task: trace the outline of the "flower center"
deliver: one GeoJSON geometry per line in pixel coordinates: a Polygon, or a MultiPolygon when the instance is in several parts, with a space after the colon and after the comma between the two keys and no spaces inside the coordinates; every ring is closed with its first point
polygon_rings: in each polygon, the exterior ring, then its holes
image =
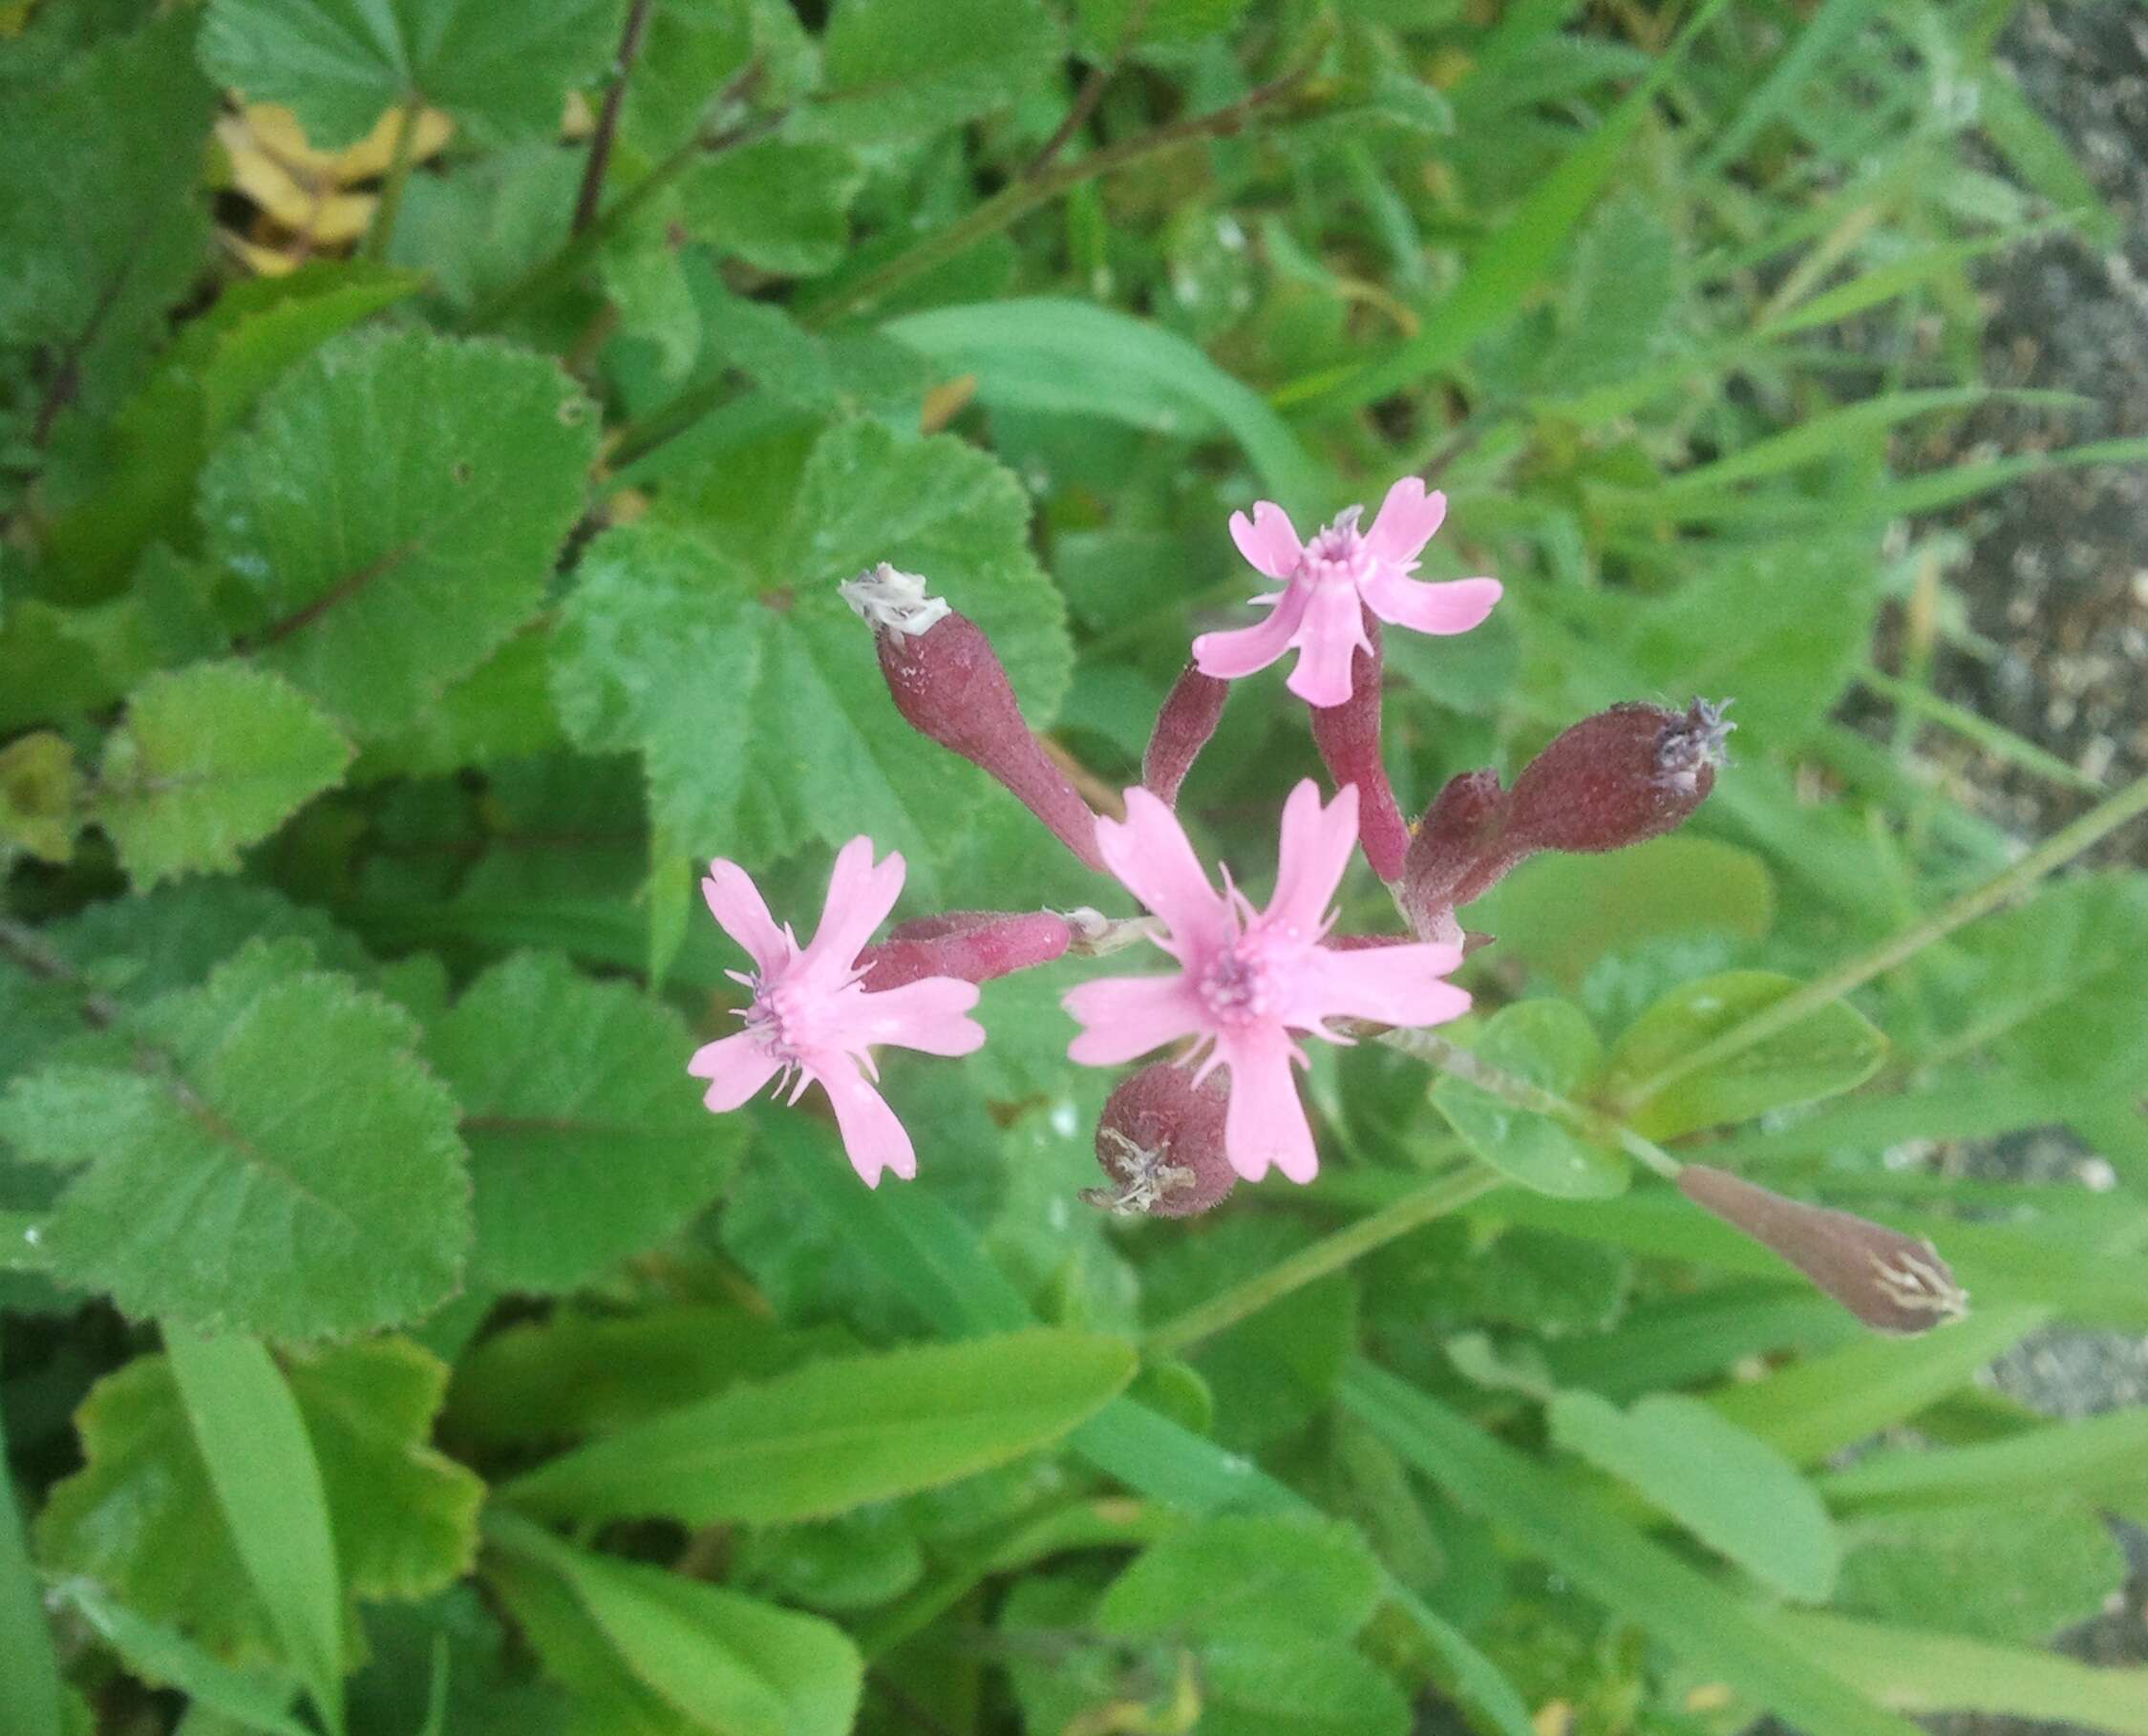
{"type": "Polygon", "coordinates": [[[1316,585],[1333,582],[1357,583],[1362,564],[1363,538],[1356,525],[1363,507],[1353,505],[1343,512],[1306,544],[1303,557],[1305,573],[1316,585]]]}
{"type": "Polygon", "coordinates": [[[799,1065],[806,1050],[825,1047],[826,1034],[822,997],[797,984],[756,982],[754,1001],[745,1013],[745,1027],[770,1054],[789,1065],[799,1065]]]}
{"type": "Polygon", "coordinates": [[[1200,998],[1217,1023],[1227,1027],[1241,1027],[1269,1018],[1273,1003],[1268,963],[1257,949],[1243,942],[1215,954],[1201,974],[1197,985],[1200,998]]]}

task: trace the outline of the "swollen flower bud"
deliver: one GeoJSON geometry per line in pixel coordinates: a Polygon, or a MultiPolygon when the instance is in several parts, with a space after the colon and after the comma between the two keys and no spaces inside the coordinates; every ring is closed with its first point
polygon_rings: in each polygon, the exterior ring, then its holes
{"type": "Polygon", "coordinates": [[[1689,816],[1712,790],[1715,769],[1725,763],[1724,742],[1733,726],[1723,716],[1725,706],[1695,700],[1683,713],[1642,703],[1622,704],[1573,726],[1555,738],[1518,777],[1511,793],[1503,840],[1505,852],[1516,859],[1538,849],[1604,853],[1671,832],[1689,816]]]}
{"type": "Polygon", "coordinates": [[[1915,1334],[1966,1318],[1968,1298],[1932,1244],[1838,1210],[1816,1207],[1780,1196],[1721,1170],[1689,1163],[1680,1173],[1676,1184],[1689,1199],[1767,1247],[1802,1272],[1815,1285],[1874,1329],[1890,1334],[1915,1334]]]}
{"type": "Polygon", "coordinates": [[[1229,683],[1202,673],[1195,664],[1189,662],[1163,702],[1142,760],[1142,784],[1167,805],[1175,807],[1177,794],[1192,765],[1216,730],[1229,688],[1229,683]]]}
{"type": "Polygon", "coordinates": [[[1382,649],[1379,624],[1368,608],[1362,617],[1366,640],[1352,655],[1350,695],[1337,705],[1310,708],[1312,733],[1319,752],[1337,789],[1354,784],[1359,791],[1359,840],[1369,861],[1383,881],[1393,881],[1401,873],[1411,836],[1392,793],[1380,750],[1382,649]]]}
{"type": "Polygon", "coordinates": [[[1170,1063],[1156,1063],[1129,1076],[1117,1087],[1104,1106],[1095,1138],[1095,1154],[1112,1186],[1083,1191],[1085,1201],[1120,1214],[1180,1217],[1207,1212],[1230,1192],[1238,1177],[1225,1154],[1224,1130],[1228,1092],[1220,1071],[1196,1084],[1193,1069],[1170,1063]]]}
{"type": "Polygon", "coordinates": [[[917,731],[983,769],[1025,804],[1087,867],[1102,869],[1095,836],[1095,817],[1062,773],[1051,762],[1023,719],[1008,678],[983,631],[941,599],[926,596],[924,581],[883,563],[840,587],[844,601],[872,627],[881,667],[897,709],[917,731]]]}
{"type": "Polygon", "coordinates": [[[1041,910],[1028,913],[952,912],[901,923],[891,930],[887,941],[861,953],[857,960],[865,990],[878,993],[928,977],[947,977],[976,984],[1052,962],[1064,955],[1073,937],[1067,921],[1056,914],[1041,910]]]}

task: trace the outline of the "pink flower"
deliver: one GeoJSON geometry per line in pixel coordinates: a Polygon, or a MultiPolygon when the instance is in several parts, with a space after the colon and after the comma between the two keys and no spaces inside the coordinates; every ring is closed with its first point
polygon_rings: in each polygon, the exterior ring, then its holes
{"type": "Polygon", "coordinates": [[[845,844],[836,859],[819,929],[802,948],[787,924],[778,929],[750,877],[731,860],[715,859],[701,886],[712,916],[754,961],[752,973],[727,972],[753,991],[743,1031],[699,1048],[690,1062],[689,1073],[711,1081],[703,1102],[713,1112],[739,1108],[772,1078],[796,1076],[792,1103],[816,1081],[827,1095],[852,1165],[870,1187],[887,1168],[905,1180],[915,1175],[913,1142],[875,1087],[871,1046],[888,1044],[946,1056],[968,1054],[985,1043],[985,1031],[968,1013],[980,997],[973,983],[928,976],[879,993],[861,986],[857,957],[896,902],[906,874],[903,857],[893,852],[876,866],[871,840],[861,836],[845,844]]]}
{"type": "Polygon", "coordinates": [[[1287,515],[1272,501],[1258,502],[1251,519],[1234,513],[1229,527],[1240,552],[1257,569],[1285,587],[1250,600],[1272,612],[1255,626],[1197,636],[1192,647],[1197,667],[1207,675],[1230,680],[1254,673],[1296,647],[1301,654],[1287,686],[1313,707],[1333,707],[1352,694],[1351,660],[1357,649],[1370,649],[1361,611],[1368,609],[1381,621],[1431,634],[1458,634],[1480,625],[1502,593],[1499,582],[1484,577],[1438,583],[1412,581],[1418,555],[1444,520],[1445,496],[1427,492],[1420,477],[1407,476],[1393,485],[1369,531],[1356,528],[1363,508],[1352,505],[1303,545],[1287,515]]]}
{"type": "Polygon", "coordinates": [[[1209,1048],[1199,1076],[1221,1065],[1229,1069],[1230,1094],[1224,1132],[1226,1155],[1240,1175],[1257,1180],[1272,1163],[1293,1181],[1309,1182],[1318,1168],[1312,1136],[1290,1074],[1290,1063],[1304,1064],[1293,1031],[1347,1043],[1323,1022],[1349,1016],[1400,1026],[1427,1026],[1457,1017],[1471,1005],[1468,993],[1440,980],[1462,957],[1457,946],[1409,943],[1348,951],[1323,943],[1331,918],[1329,907],[1355,843],[1357,795],[1350,785],[1324,810],[1310,779],[1298,784],[1284,809],[1276,888],[1265,911],[1257,913],[1225,875],[1223,894],[1215,892],[1172,811],[1146,790],[1128,791],[1125,822],[1097,821],[1098,843],[1109,868],[1166,926],[1169,937],[1158,942],[1180,964],[1176,976],[1094,980],[1069,992],[1063,1005],[1085,1028],[1070,1047],[1070,1058],[1088,1065],[1116,1066],[1182,1037],[1209,1048]]]}

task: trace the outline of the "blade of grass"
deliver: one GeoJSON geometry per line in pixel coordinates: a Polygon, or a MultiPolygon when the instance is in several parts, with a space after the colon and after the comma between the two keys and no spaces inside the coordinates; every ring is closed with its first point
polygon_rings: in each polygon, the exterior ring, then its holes
{"type": "Polygon", "coordinates": [[[11,1477],[8,1471],[4,1414],[0,1416],[0,1728],[29,1736],[64,1736],[63,1699],[51,1631],[45,1618],[38,1581],[30,1560],[11,1477]]]}
{"type": "Polygon", "coordinates": [[[1720,1584],[1658,1546],[1538,1463],[1388,1373],[1360,1359],[1344,1372],[1343,1403],[1404,1460],[1441,1487],[1463,1507],[1488,1519],[1598,1601],[1631,1620],[1710,1680],[1721,1681],[1798,1728],[1842,1736],[1913,1736],[1916,1727],[1879,1707],[1785,1641],[1771,1626],[1738,1607],[1720,1584]]]}
{"type": "MultiPolygon", "coordinates": [[[[1627,144],[1689,47],[1723,9],[1724,0],[1707,0],[1649,71],[1603,123],[1533,187],[1466,269],[1458,287],[1429,314],[1421,329],[1380,359],[1304,394],[1296,407],[1312,415],[1339,415],[1415,385],[1456,362],[1472,343],[1516,314],[1627,153],[1627,144]]],[[[1287,387],[1278,403],[1289,408],[1293,395],[1287,387]]]]}
{"type": "Polygon", "coordinates": [[[1771,1612],[1770,1620],[1793,1646],[1822,1667],[1889,1706],[1913,1715],[1957,1709],[2089,1726],[2127,1736],[2148,1736],[2148,1668],[2094,1666],[2043,1651],[2000,1645],[1951,1634],[1878,1625],[1830,1614],[1788,1609],[1771,1612]]]}
{"type": "Polygon", "coordinates": [[[1693,164],[1690,173],[1702,178],[1717,175],[1749,145],[1763,128],[1796,101],[1802,87],[1823,62],[1879,11],[1884,0],[1826,0],[1738,110],[1725,129],[1693,164]]]}
{"type": "Polygon", "coordinates": [[[1981,1310],[1963,1323],[1913,1339],[1862,1338],[1833,1351],[1786,1366],[1754,1381],[1722,1388],[1712,1396],[1714,1407],[1729,1419],[1770,1443],[1797,1464],[1809,1464],[1915,1414],[1955,1390],[2049,1318],[2049,1310],[2018,1309],[1981,1310]]]}
{"type": "Polygon", "coordinates": [[[2123,226],[2082,170],[2066,141],[2027,101],[2010,75],[1995,68],[1987,71],[1979,84],[1977,121],[2013,173],[2046,198],[2095,247],[2109,252],[2119,244],[2123,226]]]}
{"type": "Polygon", "coordinates": [[[2105,784],[1995,722],[1947,701],[1920,685],[1868,667],[1858,674],[1860,684],[1895,706],[1947,730],[2008,763],[2069,788],[2098,795],[2105,794],[2105,784]]]}
{"type": "Polygon", "coordinates": [[[321,1474],[295,1399],[266,1348],[256,1339],[235,1336],[206,1340],[169,1326],[163,1340],[194,1436],[204,1457],[213,1490],[249,1579],[265,1604],[287,1661],[305,1684],[331,1736],[341,1736],[343,1725],[344,1625],[341,1583],[321,1474]]]}
{"type": "Polygon", "coordinates": [[[132,1613],[85,1578],[62,1581],[56,1588],[136,1674],[150,1682],[168,1684],[185,1693],[194,1704],[266,1736],[317,1736],[317,1732],[288,1712],[293,1691],[221,1662],[174,1631],[132,1613]]]}

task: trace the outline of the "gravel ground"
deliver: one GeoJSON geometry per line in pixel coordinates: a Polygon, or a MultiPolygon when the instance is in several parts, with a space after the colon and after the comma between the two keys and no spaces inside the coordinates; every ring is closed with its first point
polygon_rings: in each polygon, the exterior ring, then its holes
{"type": "MultiPolygon", "coordinates": [[[[2033,106],[2056,124],[2124,226],[2119,248],[2107,256],[2063,235],[2015,250],[1985,276],[1992,305],[1985,374],[1993,384],[2068,390],[2095,400],[2093,409],[2061,416],[1999,405],[1978,413],[1965,429],[1961,445],[2009,453],[2148,433],[2148,11],[2135,0],[2024,5],[2008,29],[1999,51],[2033,106]]],[[[1974,549],[1955,582],[1973,629],[1996,648],[1988,657],[1943,651],[1935,674],[1942,694],[1988,716],[2114,788],[2148,772],[2148,467],[2106,467],[2052,473],[2010,489],[1950,520],[1974,549]]],[[[2075,1416],[2148,1400],[2148,1338],[2059,1329],[2037,1335],[1997,1368],[1999,1386],[2052,1415],[2075,1416]]],[[[2092,804],[2094,798],[1984,759],[1961,767],[1993,818],[2027,836],[2044,836],[2092,804]]],[[[2101,1663],[2148,1662],[2148,1533],[2120,1526],[2134,1570],[2123,1603],[2065,1639],[2065,1649],[2101,1663]]],[[[2034,1135],[1963,1154],[1971,1169],[2019,1177],[2079,1175],[2086,1154],[2063,1139],[2034,1135]]],[[[1932,1721],[1947,1736],[2070,1736],[2077,1726],[1976,1716],[1932,1721]]],[[[2113,840],[2107,854],[2148,864],[2148,827],[2136,826],[2113,840]]]]}

